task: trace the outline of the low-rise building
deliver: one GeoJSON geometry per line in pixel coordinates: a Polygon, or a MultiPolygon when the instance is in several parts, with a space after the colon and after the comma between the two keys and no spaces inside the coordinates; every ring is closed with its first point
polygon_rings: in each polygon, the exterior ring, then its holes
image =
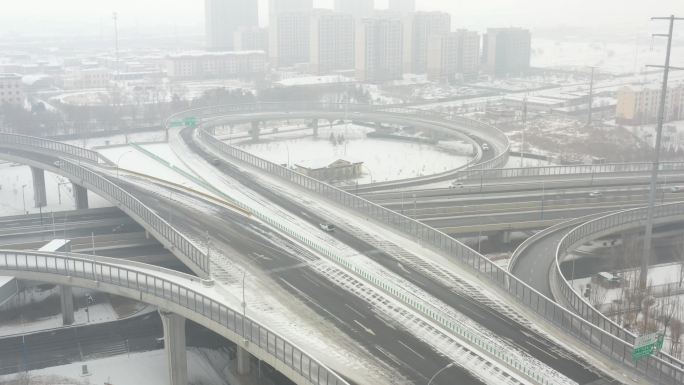
{"type": "Polygon", "coordinates": [[[22,105],[25,98],[25,94],[21,75],[12,73],[7,73],[3,74],[0,74],[0,105],[6,104],[15,105],[22,105]]]}
{"type": "Polygon", "coordinates": [[[251,77],[263,75],[267,68],[267,55],[262,51],[243,51],[213,52],[199,51],[170,55],[165,59],[167,75],[171,78],[180,79],[205,78],[224,78],[251,77]]]}
{"type": "Polygon", "coordinates": [[[79,89],[100,88],[104,88],[108,87],[110,82],[113,78],[113,74],[111,70],[103,67],[94,67],[90,68],[79,68],[69,69],[65,74],[63,78],[63,87],[66,89],[79,89]]]}
{"type": "MultiPolygon", "coordinates": [[[[625,86],[619,89],[617,93],[616,123],[634,125],[653,123],[657,120],[660,102],[661,86],[625,86]]],[[[671,86],[668,88],[666,97],[664,121],[684,120],[684,83],[680,83],[671,86]]]]}
{"type": "Polygon", "coordinates": [[[362,170],[363,162],[359,161],[353,161],[342,159],[338,159],[334,160],[330,159],[314,159],[312,160],[302,161],[295,164],[296,171],[308,176],[322,181],[341,180],[356,178],[362,174],[362,170]]]}

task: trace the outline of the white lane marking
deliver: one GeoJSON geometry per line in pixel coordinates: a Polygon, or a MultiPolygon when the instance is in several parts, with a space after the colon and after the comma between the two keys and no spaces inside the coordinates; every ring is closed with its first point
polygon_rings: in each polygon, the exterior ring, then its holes
{"type": "Polygon", "coordinates": [[[425,360],[425,357],[404,343],[400,340],[398,340],[399,344],[400,344],[410,351],[412,352],[419,357],[424,360],[425,360]]]}
{"type": "Polygon", "coordinates": [[[365,318],[367,317],[352,307],[345,303],[344,306],[348,308],[358,315],[363,318],[365,318]]]}
{"type": "Polygon", "coordinates": [[[353,322],[355,323],[363,329],[369,334],[373,335],[373,336],[377,335],[369,328],[368,328],[362,324],[357,320],[355,319],[353,322]]]}

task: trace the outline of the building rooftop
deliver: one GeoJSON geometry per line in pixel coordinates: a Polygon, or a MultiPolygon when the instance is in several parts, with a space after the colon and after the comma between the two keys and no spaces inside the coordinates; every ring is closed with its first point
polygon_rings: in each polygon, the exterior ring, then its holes
{"type": "Polygon", "coordinates": [[[223,56],[246,55],[261,54],[265,54],[265,52],[261,50],[251,50],[249,51],[187,51],[178,53],[170,54],[166,57],[171,58],[175,58],[208,57],[219,57],[223,56]]]}
{"type": "Polygon", "coordinates": [[[21,79],[22,76],[20,74],[12,73],[0,73],[0,79],[21,79]]]}

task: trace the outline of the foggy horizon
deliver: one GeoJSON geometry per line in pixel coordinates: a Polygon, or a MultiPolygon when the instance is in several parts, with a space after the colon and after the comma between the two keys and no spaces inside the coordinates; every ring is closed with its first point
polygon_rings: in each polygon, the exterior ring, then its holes
{"type": "MultiPolygon", "coordinates": [[[[653,30],[649,19],[650,15],[666,16],[684,12],[684,2],[677,0],[667,0],[652,2],[609,0],[600,1],[582,0],[570,2],[563,0],[528,0],[524,1],[496,0],[476,2],[461,0],[416,0],[416,10],[448,12],[452,17],[452,26],[483,31],[487,28],[512,26],[528,28],[536,32],[547,32],[551,31],[589,33],[593,30],[598,35],[628,39],[641,32],[653,30]]],[[[44,0],[29,0],[5,5],[0,18],[0,39],[14,35],[51,35],[110,36],[112,27],[111,16],[113,12],[119,13],[120,29],[123,39],[127,34],[140,33],[148,35],[157,35],[165,33],[203,34],[203,2],[195,0],[171,1],[146,1],[142,3],[131,0],[116,1],[105,4],[83,0],[56,1],[44,0]]],[[[260,26],[268,26],[267,0],[259,0],[260,26]]],[[[320,8],[332,8],[332,0],[316,0],[313,5],[320,8]]],[[[376,0],[376,8],[385,8],[387,0],[376,0]]],[[[684,34],[676,32],[677,41],[684,34]]]]}

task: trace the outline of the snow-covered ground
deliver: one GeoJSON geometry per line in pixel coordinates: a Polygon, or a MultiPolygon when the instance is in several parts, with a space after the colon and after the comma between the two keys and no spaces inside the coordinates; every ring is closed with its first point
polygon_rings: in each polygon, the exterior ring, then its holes
{"type": "Polygon", "coordinates": [[[243,149],[273,162],[293,166],[301,162],[328,158],[331,162],[339,158],[349,160],[364,161],[363,176],[356,180],[359,184],[403,179],[440,173],[460,167],[467,163],[471,157],[457,154],[462,154],[473,147],[464,144],[457,148],[451,142],[441,146],[397,140],[366,138],[366,133],[374,130],[370,128],[348,124],[330,128],[326,126],[319,129],[319,137],[315,138],[298,131],[279,134],[276,141],[271,135],[266,142],[238,144],[243,149]],[[341,144],[334,144],[329,139],[332,132],[335,136],[344,135],[345,141],[341,144]]]}
{"type": "MultiPolygon", "coordinates": [[[[73,294],[80,305],[74,311],[74,321],[73,326],[108,322],[120,319],[121,315],[115,310],[107,295],[99,295],[89,290],[73,287],[73,294]],[[90,294],[96,298],[94,303],[85,308],[86,294],[90,294]]],[[[0,323],[0,336],[4,336],[36,332],[63,327],[63,321],[58,307],[56,313],[45,317],[33,319],[28,318],[23,307],[4,310],[18,314],[16,318],[0,323]]],[[[58,289],[43,291],[31,290],[19,292],[18,297],[22,304],[31,303],[35,306],[44,301],[50,296],[59,296],[58,289]]],[[[136,316],[156,310],[155,308],[142,304],[136,304],[136,316]]],[[[134,314],[128,314],[123,317],[127,317],[134,314]]]]}
{"type": "MultiPolygon", "coordinates": [[[[260,217],[268,218],[276,224],[280,224],[283,231],[290,236],[297,234],[316,244],[320,245],[331,254],[338,255],[346,261],[380,279],[391,286],[403,288],[410,298],[418,298],[454,319],[458,320],[460,324],[482,336],[512,357],[516,358],[559,383],[573,383],[568,379],[544,365],[524,352],[509,344],[471,320],[417,287],[382,267],[367,256],[359,253],[333,238],[319,229],[303,221],[255,193],[247,190],[231,178],[218,174],[204,162],[195,159],[195,156],[189,155],[183,159],[193,163],[193,169],[215,187],[219,188],[233,199],[243,203],[260,217]]],[[[311,264],[321,275],[326,276],[342,288],[364,299],[389,321],[412,333],[473,373],[487,383],[501,383],[500,373],[495,370],[484,370],[478,369],[480,363],[488,361],[487,357],[476,353],[477,349],[465,342],[430,326],[431,322],[412,310],[409,311],[410,317],[406,317],[405,305],[353,275],[346,270],[328,262],[319,264],[311,264]],[[480,357],[475,363],[470,359],[464,361],[466,350],[480,357]]],[[[340,213],[332,213],[318,202],[302,196],[297,192],[282,191],[283,193],[309,207],[314,207],[334,219],[336,223],[345,223],[344,219],[339,218],[340,213]]],[[[187,153],[182,141],[172,134],[171,139],[172,148],[177,149],[179,153],[187,153]]],[[[283,184],[263,181],[271,188],[283,190],[283,184]]],[[[498,364],[493,364],[490,369],[498,368],[498,364]]]]}
{"type": "Polygon", "coordinates": [[[148,131],[124,134],[118,134],[109,136],[82,138],[84,139],[69,140],[63,141],[66,143],[81,147],[93,149],[93,148],[113,146],[124,145],[130,143],[145,143],[162,142],[166,140],[166,132],[162,130],[158,131],[148,131]]]}
{"type": "MultiPolygon", "coordinates": [[[[164,350],[156,350],[147,352],[133,353],[84,362],[75,363],[32,371],[27,374],[17,374],[0,376],[0,384],[63,385],[81,385],[98,384],[121,385],[168,385],[169,381],[167,356],[164,350]],[[29,378],[31,382],[13,382],[20,378],[29,378]],[[88,375],[83,375],[83,365],[87,365],[88,375]]],[[[201,385],[229,385],[224,374],[216,371],[207,357],[219,355],[227,365],[229,359],[227,354],[196,348],[189,348],[187,352],[188,379],[190,384],[201,385]]]]}
{"type": "MultiPolygon", "coordinates": [[[[40,209],[35,207],[34,201],[33,184],[30,167],[2,161],[0,165],[0,216],[22,215],[27,211],[31,213],[40,213],[40,209]]],[[[45,176],[47,200],[47,206],[41,208],[47,219],[51,212],[55,212],[74,209],[75,205],[71,183],[65,178],[45,171],[45,176]]],[[[111,206],[110,203],[90,191],[88,197],[90,207],[94,208],[111,206]]]]}
{"type": "Polygon", "coordinates": [[[532,42],[532,50],[531,65],[535,67],[545,67],[571,69],[581,69],[596,65],[600,71],[619,74],[640,72],[646,64],[662,63],[664,55],[664,44],[655,43],[651,45],[646,41],[627,43],[607,43],[598,40],[591,42],[568,39],[548,39],[534,38],[532,42]]]}

